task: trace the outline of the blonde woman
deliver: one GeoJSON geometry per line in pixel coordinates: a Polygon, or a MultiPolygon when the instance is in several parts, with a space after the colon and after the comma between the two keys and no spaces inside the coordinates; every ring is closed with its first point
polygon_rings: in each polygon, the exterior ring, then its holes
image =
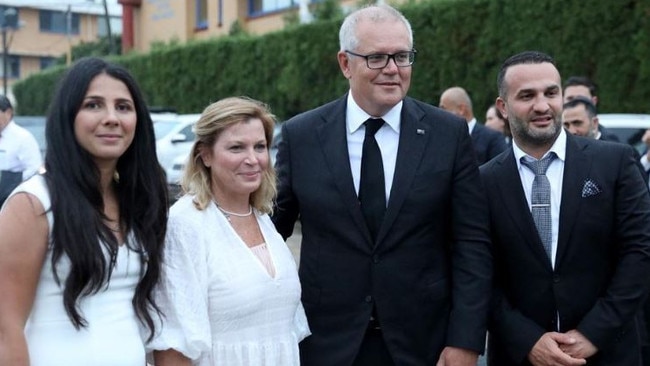
{"type": "Polygon", "coordinates": [[[166,316],[160,333],[150,346],[154,353],[155,365],[273,365],[282,366],[299,365],[298,342],[309,334],[305,314],[300,302],[301,291],[295,263],[291,253],[269,219],[276,190],[274,169],[270,164],[269,147],[272,141],[274,118],[264,104],[248,98],[232,97],[213,103],[205,109],[196,125],[196,139],[181,183],[184,194],[171,208],[164,255],[163,276],[156,298],[166,316]]]}

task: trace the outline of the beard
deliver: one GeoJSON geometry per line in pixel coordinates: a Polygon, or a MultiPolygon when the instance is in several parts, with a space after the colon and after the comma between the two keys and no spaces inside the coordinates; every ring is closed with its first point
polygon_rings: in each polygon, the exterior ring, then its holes
{"type": "Polygon", "coordinates": [[[520,141],[522,145],[535,146],[548,146],[552,144],[560,133],[562,128],[563,128],[561,123],[558,119],[554,117],[551,126],[543,130],[531,128],[531,125],[525,120],[514,117],[513,120],[509,120],[512,135],[520,141]]]}

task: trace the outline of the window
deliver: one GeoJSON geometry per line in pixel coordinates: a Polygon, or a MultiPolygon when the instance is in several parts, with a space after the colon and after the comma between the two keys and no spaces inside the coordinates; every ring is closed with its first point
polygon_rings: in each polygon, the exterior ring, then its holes
{"type": "Polygon", "coordinates": [[[39,16],[40,32],[49,32],[67,34],[79,34],[80,20],[79,14],[68,12],[44,10],[39,10],[39,16]]]}
{"type": "Polygon", "coordinates": [[[196,10],[196,30],[204,29],[208,29],[208,21],[207,0],[195,0],[196,10]]]}
{"type": "MultiPolygon", "coordinates": [[[[9,55],[7,59],[7,78],[20,78],[20,57],[12,55],[9,55]]],[[[4,75],[4,71],[3,66],[1,63],[3,57],[0,57],[0,76],[4,75]]]]}
{"type": "MultiPolygon", "coordinates": [[[[108,36],[108,25],[106,21],[106,17],[103,15],[97,17],[98,25],[98,34],[97,32],[98,37],[104,37],[108,36]]],[[[109,17],[110,27],[112,35],[121,33],[121,17],[114,17],[109,17]]]]}
{"type": "Polygon", "coordinates": [[[40,70],[43,70],[55,65],[56,65],[56,58],[52,57],[42,57],[39,59],[40,63],[40,70]]]}
{"type": "Polygon", "coordinates": [[[276,11],[287,9],[299,5],[299,0],[249,0],[249,15],[253,16],[276,11]]]}
{"type": "Polygon", "coordinates": [[[18,9],[15,7],[6,6],[0,5],[0,27],[4,27],[17,28],[18,22],[18,9]]]}

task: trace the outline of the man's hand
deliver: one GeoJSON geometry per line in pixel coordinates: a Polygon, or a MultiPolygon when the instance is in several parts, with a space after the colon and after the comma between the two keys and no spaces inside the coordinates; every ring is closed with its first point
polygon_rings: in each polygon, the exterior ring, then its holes
{"type": "Polygon", "coordinates": [[[576,330],[570,330],[565,334],[575,339],[577,341],[572,344],[564,344],[560,345],[560,349],[568,355],[577,358],[587,358],[593,356],[598,350],[586,337],[576,330]]]}
{"type": "Polygon", "coordinates": [[[577,343],[577,339],[569,335],[555,332],[548,332],[541,337],[534,346],[528,356],[528,360],[535,366],[553,366],[557,365],[566,366],[582,365],[586,364],[586,360],[583,358],[575,358],[563,352],[560,346],[571,346],[577,343]]]}
{"type": "Polygon", "coordinates": [[[440,358],[435,366],[476,366],[478,359],[478,354],[473,351],[465,349],[453,347],[445,347],[442,352],[440,358]]]}

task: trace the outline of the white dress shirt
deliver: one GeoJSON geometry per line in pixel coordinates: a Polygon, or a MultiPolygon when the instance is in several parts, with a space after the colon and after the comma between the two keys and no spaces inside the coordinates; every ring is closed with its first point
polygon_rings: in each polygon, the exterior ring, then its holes
{"type": "MultiPolygon", "coordinates": [[[[563,179],[563,175],[566,153],[566,132],[562,128],[560,134],[548,152],[546,152],[542,158],[548,155],[551,151],[555,153],[557,158],[552,161],[549,166],[546,175],[550,183],[551,195],[552,240],[551,245],[551,263],[554,269],[556,256],[559,231],[559,219],[563,179]]],[[[518,170],[528,205],[532,212],[531,195],[532,187],[535,175],[530,169],[521,164],[520,159],[522,158],[533,161],[538,160],[530,156],[520,149],[515,140],[513,140],[513,148],[518,170]]]]}
{"type": "Polygon", "coordinates": [[[387,113],[382,116],[371,116],[361,109],[354,100],[351,93],[348,93],[346,113],[347,144],[354,185],[357,193],[359,192],[362,148],[365,135],[365,127],[364,122],[369,118],[382,118],[386,123],[376,132],[375,136],[381,152],[384,171],[386,198],[386,203],[388,203],[393,180],[397,154],[398,150],[400,129],[400,117],[403,102],[400,102],[387,113]]]}
{"type": "Polygon", "coordinates": [[[469,121],[468,122],[468,131],[470,135],[471,135],[475,126],[477,122],[476,118],[474,118],[469,121]]]}
{"type": "Polygon", "coordinates": [[[0,170],[15,172],[22,172],[24,180],[37,173],[42,164],[42,158],[39,146],[35,138],[29,131],[18,125],[14,121],[10,121],[4,129],[0,133],[0,170]]]}

